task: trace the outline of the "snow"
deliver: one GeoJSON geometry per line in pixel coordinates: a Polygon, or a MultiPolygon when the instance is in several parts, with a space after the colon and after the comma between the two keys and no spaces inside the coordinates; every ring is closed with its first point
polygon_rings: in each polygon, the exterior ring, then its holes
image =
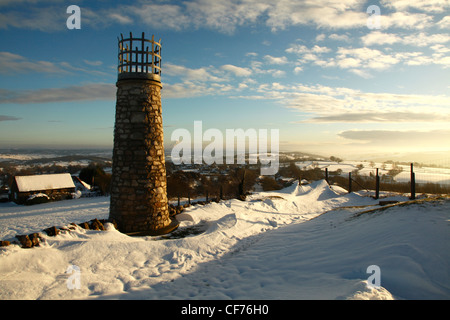
{"type": "MultiPolygon", "coordinates": [[[[191,235],[183,237],[130,237],[117,231],[108,223],[106,232],[78,229],[53,237],[43,236],[46,241],[39,247],[25,250],[14,244],[0,249],[0,299],[261,299],[450,299],[450,203],[448,199],[393,207],[382,210],[377,200],[354,193],[350,194],[329,187],[323,180],[307,185],[295,185],[279,191],[254,193],[245,201],[229,200],[202,206],[191,206],[178,216],[181,225],[176,232],[191,230],[191,235]],[[380,287],[369,287],[367,268],[373,265],[380,267],[380,287]],[[79,290],[68,285],[72,266],[79,268],[79,290]]],[[[109,197],[96,198],[82,198],[27,207],[0,203],[0,239],[5,240],[15,235],[35,232],[53,225],[61,226],[97,218],[107,218],[109,209],[109,197]]]]}
{"type": "Polygon", "coordinates": [[[15,178],[19,192],[24,192],[59,189],[70,188],[75,188],[71,175],[68,173],[63,173],[61,174],[50,174],[27,176],[16,176],[15,178]]]}

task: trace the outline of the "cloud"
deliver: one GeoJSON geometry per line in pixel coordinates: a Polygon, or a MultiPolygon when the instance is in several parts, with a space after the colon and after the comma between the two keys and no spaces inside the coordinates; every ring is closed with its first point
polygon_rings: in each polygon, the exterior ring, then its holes
{"type": "Polygon", "coordinates": [[[323,54],[331,52],[331,49],[327,47],[315,45],[311,48],[306,47],[308,46],[296,44],[291,44],[285,51],[285,52],[298,55],[299,57],[297,64],[303,65],[304,64],[312,63],[319,66],[324,67],[330,66],[331,65],[335,65],[333,61],[329,59],[324,61],[323,54]]]}
{"type": "Polygon", "coordinates": [[[433,16],[427,14],[419,13],[412,13],[404,11],[400,11],[385,15],[382,14],[380,17],[381,23],[381,29],[396,28],[411,29],[422,30],[429,27],[433,26],[433,16]]]}
{"type": "Polygon", "coordinates": [[[220,95],[229,94],[229,92],[238,92],[249,87],[244,84],[240,83],[236,87],[230,84],[220,83],[212,82],[214,83],[207,83],[188,81],[177,83],[170,83],[164,84],[164,89],[163,99],[171,99],[188,98],[204,96],[215,95],[220,95]]]}
{"type": "Polygon", "coordinates": [[[0,122],[7,121],[17,121],[23,119],[21,118],[20,118],[12,116],[0,115],[0,122]]]}
{"type": "Polygon", "coordinates": [[[367,79],[373,78],[373,75],[372,75],[368,72],[364,70],[358,69],[351,69],[348,71],[356,75],[357,75],[362,78],[367,79]]]}
{"type": "Polygon", "coordinates": [[[342,1],[334,0],[311,1],[303,2],[292,0],[280,0],[273,3],[267,13],[268,18],[266,23],[273,31],[285,29],[290,26],[313,25],[320,28],[339,29],[346,29],[365,26],[366,22],[366,15],[362,7],[362,3],[357,0],[342,1]]]}
{"type": "Polygon", "coordinates": [[[380,69],[382,70],[387,68],[391,65],[399,62],[399,60],[392,55],[385,54],[379,50],[364,47],[360,48],[346,48],[340,47],[337,52],[337,65],[343,68],[352,68],[358,63],[370,69],[380,69]],[[347,63],[347,60],[349,59],[353,59],[358,62],[347,63]]]}
{"type": "Polygon", "coordinates": [[[133,21],[133,19],[128,16],[122,14],[116,13],[110,13],[109,16],[110,19],[118,22],[121,24],[131,24],[133,21]]]}
{"type": "MultiPolygon", "coordinates": [[[[18,28],[22,29],[35,30],[46,32],[52,32],[66,30],[66,21],[68,16],[66,13],[67,6],[46,6],[45,8],[39,7],[34,7],[30,4],[25,8],[21,6],[21,7],[15,10],[14,9],[10,10],[6,6],[2,8],[2,12],[0,14],[0,29],[18,28]]],[[[10,3],[6,5],[18,5],[15,1],[14,4],[10,3]]]]}
{"type": "Polygon", "coordinates": [[[332,40],[339,41],[349,42],[351,41],[348,35],[344,34],[332,34],[327,37],[332,40]]]}
{"type": "Polygon", "coordinates": [[[13,53],[3,51],[5,52],[0,52],[0,74],[34,73],[66,74],[69,74],[73,72],[81,72],[91,74],[104,76],[109,74],[97,70],[92,67],[97,67],[103,64],[101,61],[93,61],[83,60],[84,63],[89,65],[89,68],[85,68],[74,66],[67,62],[52,62],[41,60],[33,60],[23,56],[13,53]]]}
{"type": "Polygon", "coordinates": [[[51,62],[45,61],[32,61],[22,56],[13,53],[7,52],[0,52],[0,73],[6,74],[11,73],[25,73],[32,72],[55,73],[63,73],[67,71],[59,65],[51,62]]]}
{"type": "Polygon", "coordinates": [[[145,4],[137,6],[127,6],[123,8],[125,12],[138,18],[143,23],[153,28],[174,29],[172,30],[180,31],[190,26],[192,22],[191,18],[186,14],[181,6],[173,4],[145,4]]]}
{"type": "Polygon", "coordinates": [[[263,58],[268,62],[266,63],[277,65],[282,65],[288,63],[288,62],[287,58],[283,56],[281,57],[274,57],[270,55],[267,55],[263,58]]]}
{"type": "Polygon", "coordinates": [[[446,16],[436,24],[438,25],[436,26],[439,26],[439,28],[444,29],[449,29],[450,27],[450,16],[446,16]]]}
{"type": "Polygon", "coordinates": [[[195,69],[190,68],[183,66],[170,63],[166,63],[164,66],[164,71],[165,75],[174,76],[178,76],[184,79],[182,80],[199,81],[214,81],[219,82],[225,80],[212,74],[218,71],[212,67],[206,68],[208,67],[203,67],[195,69]]]}
{"type": "Polygon", "coordinates": [[[362,37],[361,40],[365,46],[378,45],[392,44],[399,43],[406,45],[417,46],[422,47],[429,46],[433,44],[442,44],[446,43],[450,41],[450,34],[428,34],[423,32],[410,34],[398,33],[396,34],[386,33],[378,31],[374,31],[362,37]]]}
{"type": "Polygon", "coordinates": [[[331,49],[326,47],[322,47],[317,45],[315,45],[311,48],[306,47],[305,45],[294,44],[285,50],[285,51],[289,53],[293,53],[299,55],[313,53],[318,53],[318,54],[322,53],[326,53],[331,51],[331,49]]]}
{"type": "Polygon", "coordinates": [[[242,77],[247,77],[251,75],[252,73],[251,69],[239,67],[233,65],[227,64],[228,65],[224,65],[220,68],[223,70],[228,71],[232,73],[237,76],[242,77]]]}
{"type": "Polygon", "coordinates": [[[392,145],[404,144],[405,147],[410,146],[412,142],[417,146],[421,145],[442,147],[443,143],[450,141],[450,130],[415,131],[414,130],[406,131],[384,130],[349,130],[338,133],[338,136],[347,139],[366,142],[375,145],[381,145],[385,146],[392,145]]]}
{"type": "Polygon", "coordinates": [[[329,115],[325,115],[314,117],[303,122],[322,123],[344,122],[347,123],[387,123],[410,122],[450,122],[450,114],[424,113],[402,112],[397,112],[393,111],[389,112],[375,112],[351,112],[329,115]]]}
{"type": "Polygon", "coordinates": [[[397,11],[406,11],[411,8],[427,12],[440,13],[445,12],[446,8],[450,8],[450,3],[446,0],[417,0],[413,1],[409,0],[382,0],[381,3],[384,6],[395,9],[397,11]]]}
{"type": "Polygon", "coordinates": [[[84,58],[83,62],[91,66],[100,66],[104,63],[101,61],[95,61],[85,60],[84,58]]]}
{"type": "Polygon", "coordinates": [[[34,90],[15,91],[9,90],[0,90],[0,103],[7,104],[24,104],[45,103],[60,102],[83,101],[106,100],[115,100],[116,88],[114,84],[88,84],[81,86],[73,86],[62,88],[54,88],[34,90]]]}
{"type": "Polygon", "coordinates": [[[361,38],[362,43],[366,46],[392,44],[397,43],[402,41],[401,37],[396,34],[391,34],[378,31],[372,31],[366,35],[361,38]]]}
{"type": "Polygon", "coordinates": [[[302,72],[303,70],[303,68],[299,66],[297,66],[296,68],[295,66],[294,73],[297,74],[298,74],[302,72]]]}
{"type": "MultiPolygon", "coordinates": [[[[362,28],[367,28],[367,1],[357,0],[320,0],[314,1],[280,0],[276,1],[268,0],[194,0],[190,1],[154,1],[150,2],[138,1],[131,4],[116,4],[107,6],[101,2],[93,8],[87,2],[82,5],[83,26],[97,28],[104,28],[118,23],[124,25],[135,23],[143,23],[153,29],[163,29],[181,31],[188,29],[209,29],[228,34],[234,33],[238,27],[254,24],[264,25],[274,32],[296,26],[311,26],[316,28],[332,30],[362,28]]],[[[0,15],[0,29],[6,29],[10,27],[37,30],[48,32],[65,30],[65,21],[67,17],[65,10],[61,10],[61,6],[54,5],[53,1],[46,3],[35,1],[11,1],[7,0],[3,6],[0,15]],[[26,2],[28,7],[23,7],[26,2]]],[[[387,13],[383,12],[381,16],[382,28],[397,27],[411,29],[423,29],[433,25],[433,14],[445,12],[449,5],[447,0],[425,0],[415,1],[399,0],[393,1],[387,0],[381,2],[384,6],[394,12],[387,13]],[[408,10],[417,11],[423,12],[408,12],[408,10]]],[[[331,38],[347,41],[346,36],[334,34],[331,38]]],[[[443,28],[448,22],[443,19],[441,24],[443,28]]]]}
{"type": "Polygon", "coordinates": [[[300,122],[328,123],[335,122],[360,123],[364,122],[381,123],[394,123],[401,122],[405,123],[428,122],[450,122],[450,111],[448,107],[450,103],[450,96],[442,95],[399,94],[383,92],[379,93],[368,92],[342,87],[331,87],[318,84],[314,85],[297,84],[289,85],[282,84],[274,85],[262,84],[257,90],[263,98],[277,100],[287,108],[295,110],[308,118],[300,122]]]}

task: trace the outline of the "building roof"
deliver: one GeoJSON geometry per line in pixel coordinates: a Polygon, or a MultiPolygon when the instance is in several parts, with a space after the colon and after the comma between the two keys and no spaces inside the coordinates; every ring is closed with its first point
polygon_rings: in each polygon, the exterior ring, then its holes
{"type": "Polygon", "coordinates": [[[71,176],[69,173],[65,173],[61,174],[47,174],[43,175],[23,176],[16,176],[15,179],[17,186],[19,192],[27,192],[34,191],[49,190],[69,188],[75,188],[75,186],[71,176]]]}

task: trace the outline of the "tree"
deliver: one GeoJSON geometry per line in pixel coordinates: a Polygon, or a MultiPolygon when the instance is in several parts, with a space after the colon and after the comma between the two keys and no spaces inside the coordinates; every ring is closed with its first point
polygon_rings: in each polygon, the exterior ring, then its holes
{"type": "Polygon", "coordinates": [[[102,167],[98,164],[94,163],[90,163],[89,165],[81,170],[79,174],[79,178],[83,181],[89,184],[94,185],[95,185],[95,178],[98,177],[105,175],[105,173],[102,167]]]}
{"type": "Polygon", "coordinates": [[[264,191],[268,191],[277,190],[281,189],[281,187],[274,178],[268,176],[264,176],[261,181],[261,184],[264,191]]]}
{"type": "Polygon", "coordinates": [[[83,168],[80,172],[79,177],[81,180],[93,186],[97,186],[102,194],[109,194],[111,182],[111,174],[106,174],[102,167],[96,163],[90,163],[88,167],[83,168]]]}
{"type": "MultiPolygon", "coordinates": [[[[176,172],[171,174],[167,176],[167,191],[169,198],[173,197],[184,196],[188,196],[188,193],[190,193],[190,187],[188,181],[188,179],[183,171],[178,171],[176,172]]],[[[193,195],[191,191],[191,196],[193,195]]]]}
{"type": "Polygon", "coordinates": [[[338,163],[338,164],[343,161],[341,158],[333,156],[332,157],[331,155],[330,160],[338,163]]]}
{"type": "Polygon", "coordinates": [[[387,174],[393,177],[394,177],[403,171],[403,168],[394,163],[391,170],[389,170],[387,174]]]}

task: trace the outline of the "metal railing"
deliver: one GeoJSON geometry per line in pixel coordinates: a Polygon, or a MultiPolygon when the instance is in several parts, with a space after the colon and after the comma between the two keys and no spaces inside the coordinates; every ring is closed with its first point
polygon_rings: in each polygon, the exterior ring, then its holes
{"type": "Polygon", "coordinates": [[[153,34],[151,40],[145,38],[145,33],[143,32],[141,38],[134,38],[131,32],[129,38],[124,38],[122,33],[120,38],[118,38],[118,44],[119,50],[118,57],[119,61],[118,66],[118,70],[119,76],[124,73],[140,73],[161,75],[161,38],[158,42],[156,42],[153,34]]]}

